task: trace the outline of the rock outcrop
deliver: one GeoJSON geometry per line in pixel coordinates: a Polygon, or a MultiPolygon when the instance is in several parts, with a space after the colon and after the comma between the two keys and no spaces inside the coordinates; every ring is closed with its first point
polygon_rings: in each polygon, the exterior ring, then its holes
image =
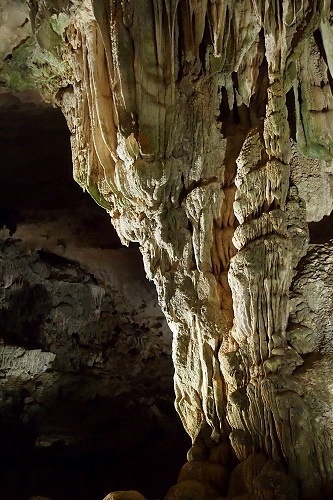
{"type": "Polygon", "coordinates": [[[322,262],[332,249],[329,241],[324,248],[310,248],[307,222],[318,221],[332,210],[331,182],[333,143],[331,124],[333,107],[332,84],[333,63],[331,46],[333,35],[331,3],[325,0],[271,1],[156,0],[120,1],[96,0],[52,2],[35,0],[30,11],[34,35],[18,47],[2,67],[0,77],[6,85],[19,88],[17,75],[39,88],[44,98],[62,108],[71,133],[74,178],[109,214],[123,243],[139,242],[147,276],[154,281],[162,308],[173,334],[176,407],[193,444],[177,485],[166,498],[212,498],[224,495],[251,498],[307,498],[331,494],[333,475],[333,437],[328,409],[333,405],[332,386],[320,382],[327,378],[332,340],[328,320],[321,319],[319,282],[325,283],[325,306],[322,314],[326,317],[332,293],[322,262]],[[221,445],[231,453],[228,471],[217,450],[221,445]],[[21,64],[23,54],[30,57],[28,67],[21,64]],[[314,169],[314,185],[308,178],[314,169]],[[241,463],[230,473],[235,464],[236,457],[241,463]],[[310,194],[315,184],[316,198],[310,194]]]}
{"type": "Polygon", "coordinates": [[[122,246],[111,224],[110,217],[87,196],[72,179],[69,134],[61,112],[41,105],[32,93],[15,96],[3,93],[0,109],[0,200],[0,223],[5,226],[0,231],[0,352],[0,443],[2,448],[0,498],[18,500],[41,494],[54,500],[103,498],[111,489],[137,488],[150,497],[161,495],[176,478],[188,446],[188,440],[174,409],[173,368],[171,357],[172,334],[158,305],[155,287],[146,280],[139,249],[134,245],[127,249],[122,246]],[[164,477],[154,477],[154,471],[168,464],[164,477]],[[179,445],[183,451],[177,456],[179,445]]]}

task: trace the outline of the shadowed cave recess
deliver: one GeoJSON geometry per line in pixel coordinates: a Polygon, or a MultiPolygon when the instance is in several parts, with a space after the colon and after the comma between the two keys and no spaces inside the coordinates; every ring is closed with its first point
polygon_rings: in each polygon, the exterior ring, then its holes
{"type": "Polygon", "coordinates": [[[103,498],[107,500],[258,500],[313,500],[333,497],[333,238],[333,12],[330,0],[201,0],[3,0],[0,10],[0,76],[3,134],[15,138],[21,132],[20,149],[4,138],[0,222],[3,226],[0,317],[2,325],[1,374],[3,438],[9,458],[3,488],[26,484],[23,495],[44,494],[49,498],[103,498]],[[97,203],[82,201],[88,196],[73,185],[69,158],[66,173],[60,174],[58,155],[68,147],[68,136],[60,134],[60,115],[31,99],[37,89],[45,101],[62,110],[69,130],[73,178],[97,203]],[[9,442],[14,433],[24,452],[15,455],[9,442]],[[181,432],[171,404],[174,396],[175,406],[190,443],[181,432]],[[34,148],[28,136],[39,123],[38,142],[34,148]],[[59,491],[60,474],[67,478],[65,488],[59,491]],[[45,132],[51,130],[53,154],[45,132]],[[30,462],[34,475],[21,465],[30,462]],[[24,148],[35,151],[27,160],[24,148]],[[27,107],[32,121],[25,125],[27,107]],[[38,470],[52,462],[45,474],[38,470]],[[111,231],[110,218],[119,238],[111,231]],[[99,475],[107,468],[109,477],[99,475]]]}
{"type": "Polygon", "coordinates": [[[160,498],[176,478],[189,444],[174,408],[173,369],[171,358],[171,335],[157,301],[155,288],[147,282],[137,247],[123,248],[111,224],[110,217],[73,181],[68,129],[60,111],[42,104],[38,95],[26,96],[27,102],[7,93],[0,95],[0,197],[1,201],[0,264],[1,279],[0,306],[0,443],[1,449],[0,496],[1,500],[26,500],[38,495],[57,500],[100,500],[110,491],[124,488],[141,490],[149,498],[160,498]]]}

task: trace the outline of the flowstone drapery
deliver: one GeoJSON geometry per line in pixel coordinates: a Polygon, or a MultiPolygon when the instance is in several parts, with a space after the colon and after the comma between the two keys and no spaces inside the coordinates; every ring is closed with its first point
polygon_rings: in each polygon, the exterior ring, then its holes
{"type": "MultiPolygon", "coordinates": [[[[295,172],[302,171],[302,163],[329,171],[333,153],[332,112],[333,31],[331,5],[327,0],[264,1],[192,0],[96,0],[52,2],[31,1],[32,24],[35,35],[15,50],[21,57],[24,46],[29,54],[42,53],[43,66],[33,58],[26,77],[38,85],[45,98],[62,107],[72,135],[74,177],[110,214],[123,243],[139,241],[148,278],[155,282],[159,299],[173,334],[176,408],[193,442],[188,463],[180,474],[180,482],[168,497],[203,487],[202,497],[252,495],[245,498],[308,498],[329,493],[333,479],[332,387],[326,383],[328,358],[333,339],[328,333],[315,333],[315,307],[307,304],[300,288],[290,303],[294,276],[301,282],[309,243],[306,206],[299,194],[295,172]],[[227,458],[228,442],[240,463],[229,476],[232,459],[227,458]]],[[[13,88],[13,76],[23,71],[13,50],[13,58],[4,63],[0,78],[13,88]]]]}

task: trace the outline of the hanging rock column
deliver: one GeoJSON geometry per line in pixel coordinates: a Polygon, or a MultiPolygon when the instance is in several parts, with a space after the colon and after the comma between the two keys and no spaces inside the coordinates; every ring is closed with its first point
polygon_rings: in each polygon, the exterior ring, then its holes
{"type": "MultiPolygon", "coordinates": [[[[319,417],[321,407],[333,405],[332,391],[329,387],[319,395],[303,387],[312,364],[304,355],[323,356],[318,343],[306,349],[301,338],[291,333],[290,317],[293,280],[302,270],[301,260],[306,254],[309,242],[305,206],[293,181],[292,143],[297,145],[300,155],[332,161],[331,113],[333,108],[332,85],[333,58],[330,46],[333,36],[331,4],[326,0],[265,1],[191,0],[104,0],[64,1],[59,5],[35,0],[31,7],[35,36],[45,62],[45,72],[57,74],[55,80],[34,78],[46,98],[61,106],[72,134],[74,179],[108,211],[123,243],[139,242],[148,278],[154,281],[164,313],[173,332],[176,408],[194,444],[189,453],[190,462],[216,461],[225,464],[216,451],[230,442],[241,465],[222,484],[192,465],[180,474],[180,482],[206,480],[218,495],[280,495],[282,486],[297,497],[297,482],[305,499],[324,491],[333,480],[332,457],[333,430],[329,419],[319,417]],[[244,482],[236,480],[243,469],[244,482]],[[45,57],[51,53],[56,60],[45,57]]],[[[317,380],[324,379],[323,365],[318,365],[317,380]]],[[[292,331],[306,331],[296,324],[294,312],[292,331]]],[[[5,67],[9,81],[12,62],[5,67]]]]}

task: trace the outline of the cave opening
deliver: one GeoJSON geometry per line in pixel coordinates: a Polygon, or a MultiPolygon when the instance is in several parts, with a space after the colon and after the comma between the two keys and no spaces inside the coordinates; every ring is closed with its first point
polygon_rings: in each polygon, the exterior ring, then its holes
{"type": "Polygon", "coordinates": [[[190,444],[174,408],[173,371],[171,356],[171,334],[158,304],[154,287],[146,279],[138,246],[122,247],[106,213],[73,181],[68,128],[60,111],[10,94],[2,96],[0,111],[1,161],[0,196],[0,269],[1,273],[0,320],[2,333],[0,340],[0,420],[1,464],[0,499],[24,500],[39,495],[56,500],[97,500],[116,489],[137,489],[151,499],[162,497],[176,478],[190,444]]]}

